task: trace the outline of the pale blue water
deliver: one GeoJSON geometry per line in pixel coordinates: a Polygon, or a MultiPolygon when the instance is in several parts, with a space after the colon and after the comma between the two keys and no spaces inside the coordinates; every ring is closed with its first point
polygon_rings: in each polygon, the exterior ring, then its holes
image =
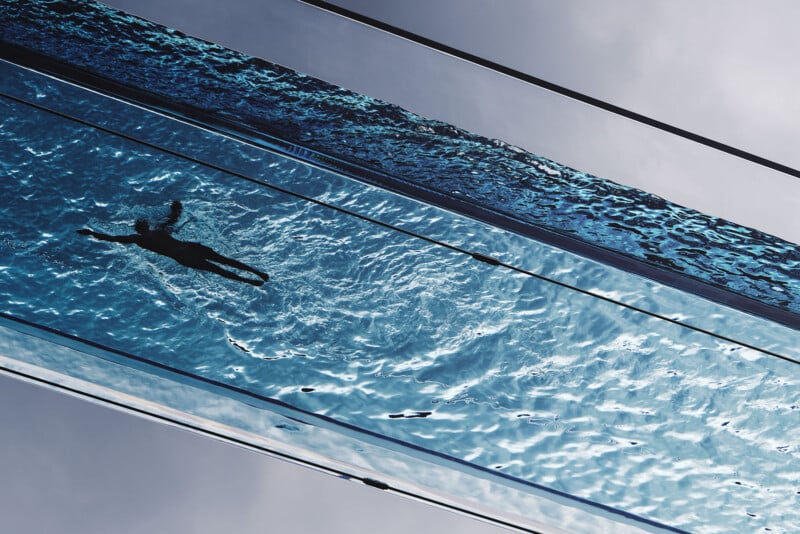
{"type": "MultiPolygon", "coordinates": [[[[755,528],[797,526],[799,375],[796,365],[506,269],[495,267],[450,250],[41,111],[3,99],[0,132],[2,164],[0,227],[0,289],[2,312],[179,369],[286,402],[300,408],[513,476],[682,528],[701,531],[729,530],[747,521],[755,528]],[[161,218],[174,198],[182,199],[186,211],[177,238],[199,242],[270,273],[272,280],[261,289],[191,269],[134,246],[100,242],[74,232],[86,226],[111,234],[129,234],[135,218],[161,218]]],[[[324,182],[324,171],[261,152],[262,180],[324,182]]],[[[443,231],[421,211],[403,215],[421,234],[443,231]]],[[[364,188],[354,185],[328,193],[359,209],[364,188]]],[[[548,272],[557,272],[567,259],[541,253],[548,272]]]]}
{"type": "Polygon", "coordinates": [[[420,117],[388,103],[360,95],[260,59],[249,57],[88,1],[0,1],[0,39],[7,44],[3,54],[154,106],[260,139],[275,138],[302,147],[310,160],[344,167],[366,179],[515,230],[721,302],[734,302],[737,307],[797,328],[800,323],[800,249],[797,245],[669,202],[658,197],[568,167],[503,143],[420,117]]]}
{"type": "MultiPolygon", "coordinates": [[[[144,112],[2,65],[2,90],[99,122],[112,121],[135,137],[168,144],[174,155],[2,96],[0,107],[0,313],[69,334],[187,373],[244,390],[519,479],[568,493],[682,529],[705,532],[767,529],[789,532],[800,529],[800,405],[797,331],[742,314],[522,237],[407,199],[402,199],[310,165],[210,136],[191,137],[174,121],[143,119],[144,112]],[[181,199],[185,209],[177,239],[201,242],[224,254],[269,272],[271,280],[261,289],[189,268],[135,246],[101,242],[75,232],[85,227],[115,235],[130,234],[136,218],[163,219],[172,199],[181,199]],[[490,265],[447,247],[266,186],[275,184],[469,250],[495,255],[525,269],[711,331],[705,333],[503,267],[490,265]],[[233,172],[191,160],[204,158],[233,172]]],[[[479,161],[480,177],[457,184],[474,188],[470,201],[520,217],[536,217],[542,194],[552,196],[551,219],[588,232],[582,236],[635,258],[644,251],[668,262],[673,276],[690,275],[728,291],[740,291],[793,319],[797,301],[796,246],[511,149],[380,105],[376,129],[343,131],[363,141],[354,151],[377,145],[376,165],[411,175],[446,146],[466,149],[448,158],[461,170],[480,153],[505,173],[494,175],[479,161]],[[384,137],[388,123],[430,127],[411,134],[384,137]],[[674,243],[702,246],[713,261],[674,243]],[[661,215],[683,223],[663,225],[661,215]],[[434,137],[429,153],[419,150],[434,137]],[[395,147],[397,158],[383,157],[395,147]]],[[[91,3],[30,3],[33,7],[58,13],[64,24],[96,36],[92,17],[111,17],[102,23],[130,24],[159,44],[168,34],[169,47],[201,46],[195,41],[128,17],[111,16],[91,3]]],[[[328,90],[342,97],[313,118],[288,97],[282,105],[328,132],[319,139],[333,143],[330,112],[353,108],[360,114],[366,99],[281,70],[267,101],[301,81],[312,96],[328,90]]],[[[220,62],[203,81],[247,84],[247,72],[265,66],[204,43],[220,62]]],[[[201,83],[195,97],[223,108],[232,102],[201,83]]],[[[157,82],[154,62],[116,74],[157,82]]],[[[34,37],[73,55],[86,52],[43,34],[34,37]]],[[[202,54],[187,60],[193,65],[217,65],[202,54]]],[[[450,187],[453,177],[424,187],[450,187]]],[[[0,25],[7,40],[10,22],[0,25]]]]}

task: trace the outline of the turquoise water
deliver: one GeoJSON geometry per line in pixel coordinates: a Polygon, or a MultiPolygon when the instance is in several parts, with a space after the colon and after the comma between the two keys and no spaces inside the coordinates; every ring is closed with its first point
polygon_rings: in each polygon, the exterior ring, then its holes
{"type": "Polygon", "coordinates": [[[366,179],[585,255],[797,328],[800,323],[800,250],[797,245],[678,205],[647,193],[570,168],[499,141],[481,137],[440,122],[424,119],[390,104],[360,95],[271,63],[204,42],[92,2],[17,0],[0,2],[0,39],[6,43],[3,54],[148,104],[261,139],[272,136],[304,148],[309,159],[343,166],[366,179]]]}
{"type": "MultiPolygon", "coordinates": [[[[740,528],[742,524],[790,531],[798,525],[797,388],[800,377],[795,364],[517,272],[478,261],[471,256],[183,158],[3,98],[0,137],[3,176],[0,218],[0,287],[4,313],[254,393],[518,478],[688,530],[713,532],[740,528]],[[185,208],[177,238],[201,243],[270,273],[271,280],[261,289],[182,266],[172,260],[132,246],[96,241],[75,232],[84,226],[110,234],[130,234],[136,218],[163,219],[171,199],[181,199],[185,208]]],[[[423,204],[380,201],[374,191],[318,169],[268,153],[243,151],[230,156],[245,159],[255,179],[316,190],[316,198],[379,218],[392,218],[417,232],[457,243],[492,244],[491,252],[507,248],[549,274],[601,280],[612,275],[601,264],[575,264],[568,254],[532,243],[520,251],[516,236],[433,212],[423,204]]],[[[651,307],[659,307],[657,295],[639,295],[651,307]]]]}

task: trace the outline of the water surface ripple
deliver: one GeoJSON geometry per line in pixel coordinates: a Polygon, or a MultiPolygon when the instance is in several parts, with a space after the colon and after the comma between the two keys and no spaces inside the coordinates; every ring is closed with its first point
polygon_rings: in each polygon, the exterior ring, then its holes
{"type": "MultiPolygon", "coordinates": [[[[146,98],[154,105],[178,110],[207,122],[224,122],[257,136],[267,134],[383,174],[388,186],[410,189],[428,199],[482,214],[539,231],[565,245],[577,243],[597,245],[625,265],[665,283],[675,283],[726,302],[737,301],[737,305],[797,328],[800,306],[800,247],[772,236],[682,207],[650,194],[581,172],[498,141],[475,135],[441,122],[424,119],[393,105],[348,91],[271,63],[228,50],[89,1],[0,0],[0,40],[46,56],[74,69],[70,72],[130,93],[134,98],[146,98]]],[[[595,250],[575,244],[584,253],[595,250]]]]}
{"type": "MultiPolygon", "coordinates": [[[[786,532],[798,530],[800,374],[796,365],[534,278],[479,262],[471,257],[69,121],[4,99],[0,104],[0,199],[0,311],[193,373],[268,396],[320,414],[517,477],[688,530],[706,532],[767,528],[786,532]],[[130,234],[135,219],[163,217],[172,198],[183,200],[185,224],[175,236],[203,244],[269,272],[272,280],[261,289],[184,267],[171,260],[131,246],[95,241],[74,231],[87,226],[112,234],[130,234]]],[[[271,155],[252,163],[275,180],[309,180],[325,172],[271,155]]],[[[331,191],[358,206],[364,187],[331,191]]],[[[559,256],[530,257],[558,270],[559,256]]]]}

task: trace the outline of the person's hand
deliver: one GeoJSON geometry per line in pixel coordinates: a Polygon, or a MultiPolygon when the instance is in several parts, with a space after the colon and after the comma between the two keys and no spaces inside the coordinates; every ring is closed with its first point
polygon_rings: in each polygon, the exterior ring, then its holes
{"type": "Polygon", "coordinates": [[[78,232],[77,233],[81,235],[92,235],[93,231],[89,229],[80,229],[76,231],[78,232]]]}

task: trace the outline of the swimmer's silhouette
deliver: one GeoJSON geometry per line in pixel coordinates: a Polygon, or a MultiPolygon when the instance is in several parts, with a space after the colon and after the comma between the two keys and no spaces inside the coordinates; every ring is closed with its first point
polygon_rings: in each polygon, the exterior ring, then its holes
{"type": "Polygon", "coordinates": [[[76,232],[82,235],[89,235],[101,240],[126,244],[135,244],[142,248],[170,257],[181,264],[193,268],[212,272],[227,278],[259,286],[270,278],[267,274],[236,260],[222,256],[209,247],[200,243],[181,241],[170,235],[175,231],[174,227],[180,217],[183,208],[181,202],[176,200],[172,202],[169,214],[165,221],[151,229],[148,221],[141,219],[137,220],[135,224],[136,234],[117,236],[100,233],[89,229],[81,229],[76,232]],[[252,273],[258,276],[260,280],[246,278],[218,266],[217,263],[252,273]]]}

